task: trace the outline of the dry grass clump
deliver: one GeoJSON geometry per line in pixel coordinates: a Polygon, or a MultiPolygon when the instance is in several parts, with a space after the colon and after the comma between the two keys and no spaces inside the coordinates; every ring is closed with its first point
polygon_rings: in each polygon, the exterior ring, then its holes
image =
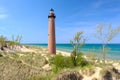
{"type": "Polygon", "coordinates": [[[35,66],[39,68],[43,66],[48,63],[48,62],[45,57],[44,57],[39,54],[30,54],[32,55],[28,54],[30,55],[20,57],[19,59],[22,60],[27,64],[32,65],[30,66],[35,66]]]}
{"type": "Polygon", "coordinates": [[[89,68],[88,68],[81,70],[81,73],[87,76],[92,76],[95,72],[95,68],[93,67],[89,68]]]}
{"type": "Polygon", "coordinates": [[[43,66],[48,63],[48,62],[45,57],[38,53],[37,55],[37,53],[25,52],[2,52],[1,54],[0,52],[1,57],[0,55],[0,80],[25,80],[36,75],[44,73],[45,74],[49,73],[42,69],[42,65],[43,66]]]}
{"type": "Polygon", "coordinates": [[[24,64],[20,61],[15,60],[8,58],[0,58],[0,79],[3,80],[23,80],[34,75],[41,73],[42,69],[39,69],[33,68],[24,64]]]}
{"type": "Polygon", "coordinates": [[[53,80],[52,77],[53,79],[53,74],[48,72],[43,73],[45,72],[42,73],[37,75],[35,75],[25,80],[53,80]]]}

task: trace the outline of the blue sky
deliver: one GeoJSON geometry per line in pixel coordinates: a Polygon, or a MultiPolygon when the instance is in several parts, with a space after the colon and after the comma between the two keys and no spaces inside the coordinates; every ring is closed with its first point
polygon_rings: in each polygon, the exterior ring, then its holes
{"type": "MultiPolygon", "coordinates": [[[[103,24],[112,24],[112,27],[115,28],[119,26],[120,26],[120,0],[0,0],[0,35],[4,35],[5,36],[9,38],[10,40],[12,35],[18,36],[16,35],[21,35],[23,36],[22,43],[47,43],[48,39],[48,16],[50,8],[54,8],[56,16],[56,42],[59,43],[69,43],[69,42],[73,37],[76,32],[80,31],[84,31],[84,36],[87,37],[87,43],[100,43],[100,41],[96,39],[95,40],[94,34],[96,28],[98,24],[102,23],[103,24]]],[[[109,43],[120,43],[120,34],[119,34],[109,43]]]]}

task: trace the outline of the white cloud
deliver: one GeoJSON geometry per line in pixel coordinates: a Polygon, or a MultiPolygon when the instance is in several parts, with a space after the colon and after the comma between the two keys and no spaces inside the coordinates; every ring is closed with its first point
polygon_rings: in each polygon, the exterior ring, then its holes
{"type": "Polygon", "coordinates": [[[78,21],[80,22],[75,22],[74,24],[75,26],[84,27],[82,26],[87,27],[88,27],[96,25],[96,23],[95,22],[87,21],[78,21]]]}
{"type": "Polygon", "coordinates": [[[1,27],[0,25],[0,31],[5,31],[7,29],[5,27],[1,27]]]}
{"type": "Polygon", "coordinates": [[[0,14],[0,19],[4,19],[8,17],[8,15],[6,14],[0,14]]]}
{"type": "Polygon", "coordinates": [[[77,32],[82,31],[84,32],[85,36],[94,35],[97,25],[83,26],[77,26],[75,25],[72,27],[73,26],[69,27],[60,27],[56,29],[62,33],[73,35],[77,32]]]}
{"type": "Polygon", "coordinates": [[[102,1],[97,1],[99,2],[95,2],[93,5],[94,8],[99,8],[105,3],[102,1]]]}
{"type": "Polygon", "coordinates": [[[8,14],[7,14],[5,9],[4,8],[0,8],[0,19],[4,19],[8,17],[8,14]]]}
{"type": "Polygon", "coordinates": [[[120,10],[120,8],[118,7],[114,8],[111,8],[106,11],[113,12],[119,12],[120,10]]]}
{"type": "Polygon", "coordinates": [[[92,6],[93,8],[97,9],[103,6],[103,5],[107,5],[110,4],[111,6],[111,3],[119,1],[120,0],[95,0],[97,1],[93,3],[92,6]]]}

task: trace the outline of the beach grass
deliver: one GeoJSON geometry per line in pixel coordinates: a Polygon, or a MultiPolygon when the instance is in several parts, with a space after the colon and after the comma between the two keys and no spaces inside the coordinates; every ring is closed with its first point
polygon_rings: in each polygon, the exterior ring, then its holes
{"type": "MultiPolygon", "coordinates": [[[[57,55],[53,55],[47,54],[47,49],[45,48],[34,47],[28,46],[28,47],[26,51],[28,52],[1,52],[0,63],[1,66],[0,71],[0,75],[5,74],[6,76],[7,77],[0,77],[2,79],[10,79],[10,78],[14,79],[35,80],[54,80],[60,78],[58,77],[65,75],[62,73],[73,74],[74,72],[78,72],[83,75],[83,79],[100,79],[98,78],[102,77],[108,73],[105,72],[109,71],[115,78],[116,75],[117,79],[119,77],[118,74],[120,73],[115,73],[112,69],[114,68],[119,70],[120,62],[116,60],[116,61],[111,60],[107,60],[106,64],[102,64],[102,60],[97,58],[96,57],[96,56],[91,53],[93,52],[89,52],[85,59],[88,60],[89,64],[90,65],[83,66],[77,65],[79,66],[73,66],[70,56],[70,53],[65,52],[57,50],[57,55]],[[95,75],[99,75],[101,77],[96,77],[95,75]],[[105,73],[103,76],[102,73],[105,73]],[[10,76],[7,76],[8,74],[10,76]],[[110,72],[109,70],[110,68],[110,72]],[[112,63],[109,63],[110,62],[112,63]],[[23,77],[20,77],[21,76],[23,77]]],[[[83,57],[85,56],[84,54],[83,57]]]]}

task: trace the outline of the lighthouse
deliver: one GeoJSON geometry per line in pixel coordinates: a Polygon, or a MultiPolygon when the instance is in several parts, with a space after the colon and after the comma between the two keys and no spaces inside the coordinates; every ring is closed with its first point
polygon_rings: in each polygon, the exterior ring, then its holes
{"type": "Polygon", "coordinates": [[[56,15],[55,17],[54,11],[55,10],[51,9],[48,16],[48,53],[52,54],[56,54],[56,43],[55,30],[55,21],[56,15]]]}

